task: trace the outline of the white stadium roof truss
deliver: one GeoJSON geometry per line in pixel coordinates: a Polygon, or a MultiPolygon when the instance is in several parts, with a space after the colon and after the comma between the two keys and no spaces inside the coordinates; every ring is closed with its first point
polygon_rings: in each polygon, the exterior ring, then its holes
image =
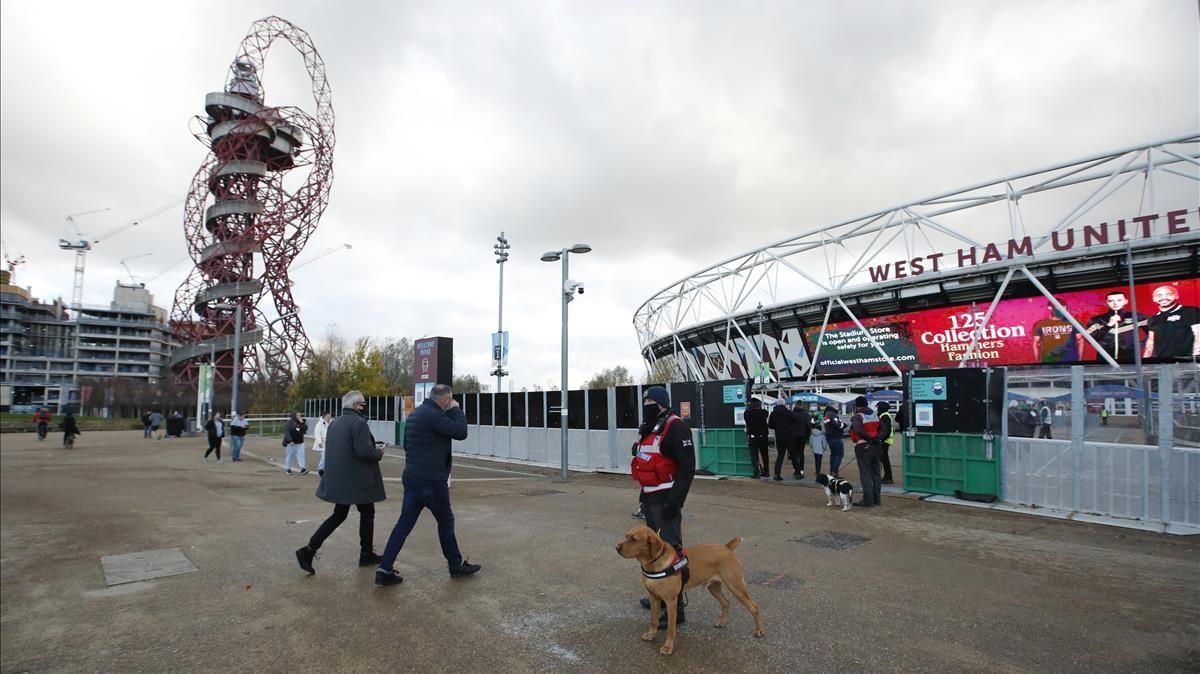
{"type": "MultiPolygon", "coordinates": [[[[1124,219],[1157,212],[1157,207],[1183,208],[1194,214],[1200,201],[1200,132],[1136,147],[1126,148],[963,188],[818,228],[722,261],[663,288],[640,306],[632,318],[643,354],[652,362],[667,344],[688,363],[687,378],[703,379],[700,365],[679,335],[704,325],[724,324],[725,348],[733,354],[754,343],[742,328],[754,325],[760,314],[806,303],[825,303],[825,315],[812,359],[817,360],[833,306],[840,307],[856,323],[898,376],[900,370],[865,328],[845,300],[884,288],[934,282],[986,271],[1004,273],[1004,280],[974,338],[978,339],[1009,281],[1019,271],[1061,311],[1057,301],[1028,268],[1029,264],[1078,257],[1082,249],[1056,251],[1057,236],[1066,233],[1073,242],[1074,226],[1098,225],[1124,219]],[[976,265],[974,252],[963,264],[962,250],[979,250],[1008,238],[1009,257],[976,265]],[[917,271],[914,264],[904,278],[877,278],[878,265],[899,261],[895,272],[919,259],[932,260],[935,271],[917,271]],[[1031,254],[1014,256],[1011,244],[1029,239],[1031,254]],[[939,270],[938,260],[958,254],[960,266],[939,270]],[[998,237],[1001,222],[1006,225],[1007,234],[998,237]]],[[[1164,235],[1156,234],[1088,246],[1088,252],[1121,251],[1163,246],[1164,235]]],[[[1171,242],[1200,240],[1200,227],[1192,226],[1189,232],[1172,237],[1171,242]]],[[[1069,319],[1095,349],[1096,343],[1074,318],[1069,319]]],[[[753,367],[764,343],[750,348],[753,367]]],[[[812,368],[803,364],[811,380],[812,368]]]]}

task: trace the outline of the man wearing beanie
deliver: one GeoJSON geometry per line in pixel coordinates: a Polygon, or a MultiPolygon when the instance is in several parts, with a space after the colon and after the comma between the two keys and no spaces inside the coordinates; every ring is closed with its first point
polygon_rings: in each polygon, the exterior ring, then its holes
{"type": "MultiPolygon", "coordinates": [[[[633,448],[632,475],[641,486],[640,500],[647,525],[673,547],[677,555],[682,554],[681,512],[693,479],[695,467],[695,450],[690,426],[671,410],[669,393],[662,386],[653,386],[645,389],[643,401],[643,422],[639,429],[640,438],[633,448]]],[[[677,607],[677,624],[685,622],[682,592],[677,607]]],[[[665,626],[666,616],[665,610],[660,617],[660,627],[665,626]]],[[[649,609],[649,598],[643,598],[642,605],[649,609]]]]}
{"type": "Polygon", "coordinates": [[[881,438],[891,436],[890,419],[886,428],[882,427],[879,417],[870,408],[866,396],[858,396],[855,401],[856,411],[852,418],[850,435],[855,444],[855,455],[860,475],[862,498],[856,505],[862,507],[881,506],[880,496],[881,492],[880,474],[881,438]]]}

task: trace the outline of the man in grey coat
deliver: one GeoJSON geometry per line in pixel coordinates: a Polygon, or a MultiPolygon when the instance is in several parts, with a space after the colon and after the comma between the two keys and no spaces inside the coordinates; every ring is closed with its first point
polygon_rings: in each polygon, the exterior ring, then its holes
{"type": "Polygon", "coordinates": [[[375,503],[387,499],[379,464],[384,455],[383,450],[377,447],[362,411],[365,405],[365,397],[357,390],[346,393],[343,399],[343,413],[329,425],[326,437],[325,471],[315,493],[318,498],[335,504],[333,514],[319,526],[307,545],[296,551],[296,557],[301,568],[310,574],[316,573],[312,563],[317,551],[325,540],[347,517],[351,503],[356,506],[360,515],[360,547],[359,566],[370,566],[378,564],[382,558],[373,551],[375,503]]]}

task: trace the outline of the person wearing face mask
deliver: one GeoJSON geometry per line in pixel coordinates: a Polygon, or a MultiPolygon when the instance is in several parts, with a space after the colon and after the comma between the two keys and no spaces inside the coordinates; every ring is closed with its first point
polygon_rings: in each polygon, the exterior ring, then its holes
{"type": "Polygon", "coordinates": [[[377,585],[395,585],[403,579],[393,568],[395,560],[423,509],[429,509],[436,519],[441,550],[447,562],[450,577],[462,577],[477,573],[482,565],[471,563],[464,558],[457,543],[448,485],[452,465],[451,440],[466,440],[468,432],[465,416],[458,403],[453,399],[450,385],[438,384],[432,388],[430,395],[406,420],[404,444],[406,459],[402,480],[404,492],[400,516],[391,533],[374,579],[377,585]]]}
{"type": "MultiPolygon", "coordinates": [[[[651,386],[645,390],[643,401],[643,422],[639,429],[639,441],[633,446],[632,475],[641,487],[640,501],[647,525],[672,546],[679,561],[672,568],[682,569],[687,565],[682,543],[682,510],[695,473],[695,450],[691,429],[671,408],[669,392],[661,386],[651,386]]],[[[682,592],[677,607],[677,623],[685,622],[682,592]]],[[[643,596],[642,602],[643,608],[649,608],[649,600],[643,596]]],[[[665,625],[666,611],[660,617],[660,626],[665,625]]]]}

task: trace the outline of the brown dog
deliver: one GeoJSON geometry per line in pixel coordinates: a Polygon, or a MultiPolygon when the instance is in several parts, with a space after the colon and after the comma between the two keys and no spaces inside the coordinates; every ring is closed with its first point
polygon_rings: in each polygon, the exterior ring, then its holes
{"type": "MultiPolygon", "coordinates": [[[[721,616],[714,626],[720,628],[726,626],[730,604],[721,589],[724,584],[755,618],[755,637],[764,637],[765,630],[758,607],[748,593],[740,562],[733,552],[742,539],[734,538],[726,544],[700,544],[686,548],[690,576],[686,587],[681,587],[682,575],[674,574],[661,578],[648,578],[643,574],[642,581],[651,602],[650,629],[640,637],[645,641],[653,641],[658,631],[660,611],[665,603],[668,618],[666,640],[659,652],[664,655],[673,654],[676,631],[677,599],[681,591],[704,585],[722,606],[721,616]]],[[[625,558],[638,559],[644,572],[658,573],[670,568],[675,558],[674,549],[646,525],[630,529],[616,548],[618,553],[625,558]]]]}

